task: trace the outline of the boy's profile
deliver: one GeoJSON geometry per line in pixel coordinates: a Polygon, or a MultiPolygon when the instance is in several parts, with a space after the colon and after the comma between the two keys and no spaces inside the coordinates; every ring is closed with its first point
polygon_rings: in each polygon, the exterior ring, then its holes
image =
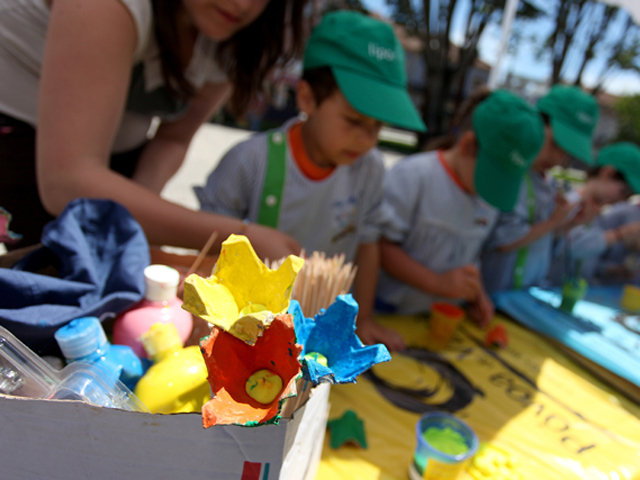
{"type": "Polygon", "coordinates": [[[546,173],[552,168],[558,166],[564,167],[570,158],[576,158],[588,164],[592,158],[592,136],[599,117],[599,108],[594,97],[577,87],[557,85],[538,101],[537,108],[545,124],[545,143],[523,181],[516,206],[512,212],[501,214],[485,248],[482,259],[482,277],[488,293],[513,288],[518,289],[542,284],[546,281],[552,260],[553,244],[556,232],[568,225],[574,207],[557,189],[554,180],[546,173]]]}
{"type": "Polygon", "coordinates": [[[406,77],[403,50],[390,25],[355,12],[339,11],[325,16],[312,33],[305,51],[302,79],[299,83],[296,98],[301,115],[274,131],[257,135],[230,150],[210,176],[205,187],[196,190],[202,209],[233,216],[277,228],[291,235],[309,252],[322,251],[329,255],[344,253],[348,261],[355,261],[358,271],[354,284],[354,296],[360,305],[357,333],[365,343],[384,342],[392,351],[404,348],[404,342],[398,334],[379,325],[372,319],[372,309],[379,268],[378,240],[385,215],[383,204],[383,186],[384,168],[380,154],[375,148],[382,123],[388,123],[414,130],[424,130],[424,126],[406,90],[406,77]]]}
{"type": "Polygon", "coordinates": [[[469,302],[471,316],[482,325],[488,324],[493,316],[493,306],[483,287],[479,269],[479,257],[482,245],[488,236],[498,216],[498,210],[510,211],[516,203],[522,178],[543,145],[544,127],[541,117],[524,100],[506,91],[478,94],[467,102],[456,126],[457,136],[452,147],[410,156],[397,163],[387,174],[385,190],[389,207],[393,210],[392,220],[384,227],[381,251],[383,274],[378,288],[377,303],[379,309],[404,314],[428,313],[433,302],[443,299],[469,302]]]}
{"type": "Polygon", "coordinates": [[[570,192],[568,196],[577,198],[580,205],[577,215],[581,224],[572,228],[568,228],[566,234],[556,247],[554,260],[549,273],[549,284],[560,285],[571,276],[580,276],[587,279],[591,278],[599,256],[611,248],[624,249],[624,245],[635,246],[640,234],[640,224],[636,222],[626,222],[613,216],[599,215],[602,207],[627,200],[631,195],[640,193],[640,146],[627,142],[621,142],[604,147],[598,154],[594,166],[588,170],[585,183],[570,192]]]}

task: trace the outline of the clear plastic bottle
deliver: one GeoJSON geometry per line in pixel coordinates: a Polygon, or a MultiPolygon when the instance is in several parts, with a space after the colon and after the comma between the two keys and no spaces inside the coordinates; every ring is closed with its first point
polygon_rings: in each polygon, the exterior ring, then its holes
{"type": "Polygon", "coordinates": [[[43,399],[72,400],[79,400],[99,406],[135,411],[149,412],[148,410],[121,381],[115,381],[100,368],[93,364],[80,362],[69,365],[59,371],[55,370],[46,362],[27,347],[8,331],[0,326],[0,393],[4,395],[43,399]]]}
{"type": "Polygon", "coordinates": [[[112,345],[107,339],[103,327],[97,317],[83,317],[72,321],[55,332],[54,336],[64,356],[68,363],[79,362],[92,363],[103,369],[114,380],[121,380],[129,389],[133,389],[144,371],[141,361],[135,354],[130,347],[121,345],[112,345]]]}
{"type": "Polygon", "coordinates": [[[149,409],[153,413],[199,412],[204,404],[211,399],[211,395],[207,378],[208,372],[201,352],[198,346],[182,347],[182,343],[174,325],[170,323],[155,323],[142,338],[143,344],[153,364],[137,384],[135,393],[149,409]]]}
{"type": "Polygon", "coordinates": [[[146,286],[145,298],[129,310],[123,313],[116,319],[113,329],[113,344],[128,345],[140,358],[146,358],[146,353],[139,338],[150,329],[151,325],[159,322],[175,324],[183,345],[191,333],[193,326],[193,319],[190,313],[181,308],[182,302],[177,296],[177,290],[180,278],[178,271],[173,268],[163,265],[149,265],[144,271],[146,286]]]}

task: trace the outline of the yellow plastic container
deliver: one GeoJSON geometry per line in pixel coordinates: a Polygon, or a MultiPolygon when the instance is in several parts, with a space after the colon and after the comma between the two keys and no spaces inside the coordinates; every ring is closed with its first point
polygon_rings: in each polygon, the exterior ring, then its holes
{"type": "Polygon", "coordinates": [[[183,347],[178,331],[172,323],[156,323],[142,337],[142,341],[149,357],[154,363],[137,384],[134,392],[138,397],[152,413],[166,413],[199,412],[204,404],[211,399],[209,385],[207,381],[207,369],[202,355],[198,346],[183,347]]]}
{"type": "Polygon", "coordinates": [[[626,284],[623,288],[620,304],[623,309],[631,313],[638,313],[640,310],[640,288],[634,285],[626,284]]]}

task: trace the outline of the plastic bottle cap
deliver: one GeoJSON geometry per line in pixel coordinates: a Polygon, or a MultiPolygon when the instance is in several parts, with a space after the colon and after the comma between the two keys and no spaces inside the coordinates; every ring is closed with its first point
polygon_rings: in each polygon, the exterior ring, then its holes
{"type": "Polygon", "coordinates": [[[83,317],[72,321],[59,329],[53,334],[65,358],[71,360],[79,359],[92,354],[104,346],[108,343],[103,327],[97,317],[83,317]]]}
{"type": "Polygon", "coordinates": [[[173,323],[158,322],[152,325],[148,331],[141,336],[141,340],[148,356],[153,359],[163,352],[177,348],[182,348],[183,344],[176,327],[173,323]]]}
{"type": "Polygon", "coordinates": [[[171,267],[163,265],[151,265],[145,268],[144,272],[146,288],[145,298],[150,301],[168,301],[176,297],[178,285],[180,280],[180,276],[177,270],[171,267]]]}

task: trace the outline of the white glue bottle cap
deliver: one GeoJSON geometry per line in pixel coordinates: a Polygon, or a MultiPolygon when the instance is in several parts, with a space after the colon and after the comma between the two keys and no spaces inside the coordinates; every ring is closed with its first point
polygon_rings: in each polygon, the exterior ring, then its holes
{"type": "Polygon", "coordinates": [[[144,272],[146,288],[145,298],[149,301],[157,302],[162,301],[169,301],[176,297],[180,278],[179,272],[175,269],[171,267],[163,265],[151,265],[145,268],[144,272]]]}

